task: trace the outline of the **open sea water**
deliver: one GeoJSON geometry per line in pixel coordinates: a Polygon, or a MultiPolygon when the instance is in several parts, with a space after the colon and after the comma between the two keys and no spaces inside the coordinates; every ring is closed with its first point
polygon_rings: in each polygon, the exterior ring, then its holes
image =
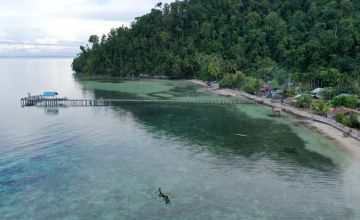
{"type": "Polygon", "coordinates": [[[205,92],[203,88],[184,81],[128,81],[76,79],[71,71],[71,59],[0,59],[0,219],[184,219],[360,219],[360,163],[335,143],[298,123],[293,122],[287,117],[278,118],[268,117],[270,110],[258,105],[169,105],[141,104],[112,107],[76,107],[60,108],[20,107],[20,99],[29,92],[33,95],[48,91],[57,91],[62,96],[73,98],[121,98],[144,99],[225,99],[205,92]],[[169,195],[171,204],[167,204],[157,194],[159,187],[169,195]]]}

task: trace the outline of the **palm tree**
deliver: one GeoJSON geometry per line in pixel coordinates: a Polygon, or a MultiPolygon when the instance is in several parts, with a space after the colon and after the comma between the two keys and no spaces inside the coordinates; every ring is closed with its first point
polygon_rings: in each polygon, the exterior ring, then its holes
{"type": "Polygon", "coordinates": [[[313,108],[314,112],[322,116],[326,116],[326,113],[330,111],[330,104],[328,102],[324,101],[319,101],[321,102],[314,103],[312,106],[312,110],[313,108]]]}

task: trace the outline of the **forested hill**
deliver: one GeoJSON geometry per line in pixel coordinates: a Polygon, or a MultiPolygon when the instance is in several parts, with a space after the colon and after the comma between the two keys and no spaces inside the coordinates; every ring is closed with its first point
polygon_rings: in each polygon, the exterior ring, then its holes
{"type": "Polygon", "coordinates": [[[120,27],[116,29],[112,29],[108,35],[100,37],[94,36],[90,37],[88,46],[82,46],[79,55],[73,60],[73,69],[77,72],[126,76],[143,74],[156,75],[165,75],[175,78],[189,78],[196,77],[204,79],[210,79],[226,77],[241,72],[248,76],[268,81],[274,78],[294,77],[299,80],[328,80],[329,76],[337,80],[347,80],[359,77],[360,73],[360,0],[205,0],[185,0],[167,4],[158,3],[148,14],[136,18],[130,27],[120,27]]]}

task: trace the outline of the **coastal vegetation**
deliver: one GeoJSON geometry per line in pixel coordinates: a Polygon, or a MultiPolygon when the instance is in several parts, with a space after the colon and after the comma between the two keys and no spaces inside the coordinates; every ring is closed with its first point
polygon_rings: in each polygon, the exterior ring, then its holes
{"type": "MultiPolygon", "coordinates": [[[[265,0],[257,1],[241,0],[184,0],[166,4],[159,3],[147,14],[136,18],[130,25],[112,29],[108,34],[101,37],[94,35],[90,36],[88,45],[80,46],[80,52],[72,64],[73,70],[78,73],[131,78],[156,76],[175,79],[194,78],[206,81],[217,80],[222,87],[241,89],[250,94],[260,95],[264,88],[281,88],[274,96],[289,100],[296,95],[295,106],[311,110],[315,113],[324,116],[334,108],[342,107],[353,109],[359,108],[360,82],[360,18],[357,14],[360,10],[360,2],[348,0],[329,0],[315,1],[307,0],[295,1],[265,0]],[[309,93],[316,87],[322,90],[316,94],[309,93]],[[313,97],[320,97],[324,101],[314,102],[313,97]]],[[[356,127],[345,121],[358,117],[348,115],[334,117],[338,122],[356,127]]]]}
{"type": "Polygon", "coordinates": [[[341,112],[340,112],[335,115],[335,120],[340,123],[346,126],[353,128],[360,128],[360,121],[357,115],[353,113],[350,113],[349,117],[347,117],[341,112]]]}
{"type": "Polygon", "coordinates": [[[302,108],[308,108],[310,107],[312,103],[312,99],[313,99],[311,95],[307,94],[305,94],[301,96],[296,98],[296,106],[302,108]]]}
{"type": "Polygon", "coordinates": [[[330,100],[324,98],[320,99],[314,99],[313,95],[307,94],[303,94],[296,98],[294,103],[296,107],[301,108],[321,116],[333,118],[336,121],[346,126],[353,128],[360,128],[360,117],[358,113],[355,109],[359,108],[360,104],[358,100],[358,96],[354,95],[339,95],[330,100]]]}
{"type": "Polygon", "coordinates": [[[326,115],[330,110],[330,104],[328,102],[324,101],[319,101],[321,102],[314,103],[312,106],[313,109],[315,113],[316,113],[322,116],[326,116],[326,115]]]}
{"type": "Polygon", "coordinates": [[[338,107],[341,106],[351,108],[356,108],[358,105],[358,96],[356,95],[351,95],[347,96],[341,95],[343,96],[337,96],[333,98],[331,102],[334,107],[338,107]]]}
{"type": "Polygon", "coordinates": [[[360,18],[357,14],[360,10],[360,2],[347,0],[327,0],[319,1],[303,0],[299,1],[281,0],[244,1],[226,0],[219,1],[209,0],[185,0],[167,4],[158,3],[148,14],[135,18],[131,25],[112,29],[109,33],[100,38],[96,35],[90,36],[88,45],[80,47],[80,52],[73,62],[73,69],[77,72],[125,77],[145,75],[167,76],[171,78],[197,78],[205,80],[223,80],[223,84],[239,87],[244,87],[252,93],[256,89],[256,84],[263,82],[274,82],[280,85],[290,80],[302,83],[315,82],[322,87],[347,86],[347,90],[355,90],[359,88],[360,73],[360,18]],[[239,70],[243,75],[239,75],[239,70]]]}

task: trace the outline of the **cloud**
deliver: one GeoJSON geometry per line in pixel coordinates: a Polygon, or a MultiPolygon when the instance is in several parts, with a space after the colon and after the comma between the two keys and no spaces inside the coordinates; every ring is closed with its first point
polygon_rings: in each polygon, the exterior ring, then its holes
{"type": "Polygon", "coordinates": [[[0,31],[0,39],[6,38],[7,37],[7,33],[2,31],[0,31]]]}
{"type": "MultiPolygon", "coordinates": [[[[77,52],[80,43],[85,44],[89,36],[93,34],[101,35],[109,32],[111,28],[115,28],[124,25],[128,25],[137,17],[149,12],[159,0],[65,0],[59,1],[37,0],[0,0],[0,56],[20,55],[52,55],[58,53],[62,55],[75,56],[77,52]],[[12,44],[7,45],[3,42],[20,42],[19,46],[12,44]],[[58,44],[57,47],[47,45],[45,44],[58,44]],[[24,42],[35,45],[23,45],[24,42]],[[70,47],[71,43],[76,46],[70,47]],[[68,45],[63,47],[60,45],[68,45]]],[[[162,1],[164,3],[171,1],[162,1]]]]}

